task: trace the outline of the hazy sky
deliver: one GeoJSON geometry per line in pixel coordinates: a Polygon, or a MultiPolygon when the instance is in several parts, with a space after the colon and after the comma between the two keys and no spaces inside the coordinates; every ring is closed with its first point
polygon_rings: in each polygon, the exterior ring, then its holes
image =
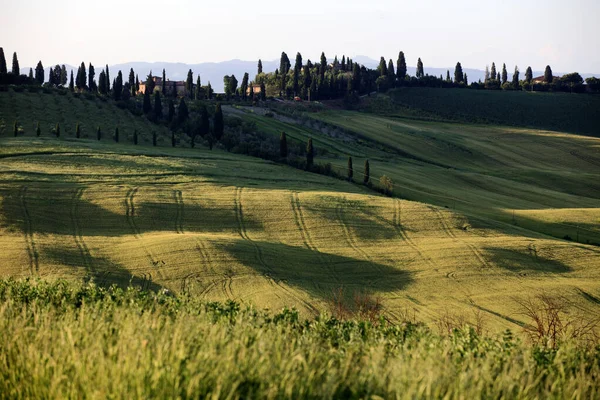
{"type": "Polygon", "coordinates": [[[105,0],[101,1],[71,0],[0,0],[0,47],[4,48],[9,68],[12,52],[17,51],[21,67],[34,66],[40,58],[45,66],[60,63],[76,65],[83,61],[99,65],[138,61],[159,61],[195,63],[235,59],[252,60],[274,60],[285,50],[292,59],[299,50],[305,59],[317,60],[322,50],[329,57],[336,55],[364,55],[376,59],[383,55],[396,61],[399,50],[405,51],[408,65],[413,67],[420,56],[426,67],[452,67],[460,60],[464,67],[482,69],[493,61],[499,64],[506,63],[510,71],[517,64],[522,71],[530,64],[534,70],[541,70],[549,63],[555,71],[600,73],[600,0],[491,1],[485,0],[410,0],[344,0],[337,2],[323,0],[209,1],[176,0],[166,1],[105,0]]]}

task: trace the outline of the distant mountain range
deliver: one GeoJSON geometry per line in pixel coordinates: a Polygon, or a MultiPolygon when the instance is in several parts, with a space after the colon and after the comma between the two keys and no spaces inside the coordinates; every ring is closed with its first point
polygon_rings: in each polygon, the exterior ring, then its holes
{"type": "MultiPolygon", "coordinates": [[[[254,79],[257,72],[257,61],[246,61],[234,59],[229,61],[192,64],[160,62],[133,62],[109,66],[111,82],[116,77],[119,70],[123,73],[124,80],[128,79],[129,71],[132,67],[141,81],[152,71],[153,75],[162,76],[162,70],[165,69],[167,78],[171,80],[185,80],[189,69],[194,72],[194,83],[199,72],[202,84],[206,85],[209,81],[216,92],[223,92],[223,76],[234,74],[240,83],[245,72],[250,73],[250,80],[254,79]]],[[[469,82],[484,80],[485,70],[467,68],[463,66],[463,70],[468,76],[469,82]]],[[[426,74],[445,77],[448,70],[453,78],[454,67],[438,68],[430,68],[425,65],[424,70],[426,74]]],[[[352,59],[368,68],[376,68],[380,62],[365,56],[357,56],[352,59]]],[[[274,72],[279,66],[279,60],[262,61],[264,72],[274,72]]],[[[593,76],[600,77],[600,74],[588,73],[580,73],[584,79],[593,76]]],[[[413,77],[416,73],[416,67],[408,67],[407,73],[413,77]]],[[[77,67],[65,65],[68,73],[73,70],[76,75],[77,67]]],[[[95,65],[97,77],[105,65],[95,65]]],[[[20,69],[22,74],[29,74],[29,67],[20,69]]],[[[543,75],[543,71],[533,71],[534,77],[543,75]]],[[[509,81],[513,71],[514,65],[508,69],[509,81]]],[[[523,79],[526,67],[521,67],[521,79],[523,79]]],[[[563,75],[567,72],[554,72],[555,75],[563,75]]],[[[46,79],[49,75],[49,65],[46,69],[46,79]]],[[[501,71],[501,65],[497,65],[498,71],[501,71]]]]}

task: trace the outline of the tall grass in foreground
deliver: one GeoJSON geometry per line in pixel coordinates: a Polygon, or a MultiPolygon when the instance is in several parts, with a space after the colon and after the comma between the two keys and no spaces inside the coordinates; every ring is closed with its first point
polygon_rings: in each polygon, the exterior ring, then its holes
{"type": "Polygon", "coordinates": [[[572,343],[562,343],[554,349],[524,344],[509,332],[499,337],[480,337],[468,326],[447,336],[436,335],[420,324],[391,325],[385,322],[341,321],[324,316],[308,321],[300,320],[296,311],[286,310],[273,314],[249,308],[242,309],[235,303],[205,303],[132,289],[102,288],[89,284],[53,283],[9,280],[0,282],[0,396],[4,398],[254,398],[356,398],[360,397],[411,398],[596,398],[600,395],[600,347],[582,347],[572,343]]]}

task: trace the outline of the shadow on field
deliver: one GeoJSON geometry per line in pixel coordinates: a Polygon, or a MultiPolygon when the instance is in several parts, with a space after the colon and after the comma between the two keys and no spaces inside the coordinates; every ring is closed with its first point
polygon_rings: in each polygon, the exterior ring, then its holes
{"type": "Polygon", "coordinates": [[[369,293],[392,292],[404,289],[414,281],[409,272],[400,270],[389,266],[362,260],[315,251],[302,247],[289,246],[281,243],[254,241],[240,239],[235,241],[218,244],[222,251],[226,252],[243,264],[252,268],[258,272],[271,278],[276,282],[282,282],[295,287],[313,296],[327,300],[331,299],[332,291],[342,288],[350,296],[355,293],[369,293]]]}
{"type": "MultiPolygon", "coordinates": [[[[42,187],[29,185],[0,192],[0,209],[1,223],[9,229],[20,231],[24,234],[63,235],[89,235],[114,237],[151,232],[226,232],[239,230],[236,207],[233,198],[224,204],[205,203],[201,205],[186,202],[186,195],[178,195],[177,191],[167,190],[153,193],[161,196],[161,201],[143,201],[139,195],[126,190],[108,191],[107,196],[119,196],[116,203],[120,205],[120,214],[83,199],[85,186],[58,185],[49,187],[42,187]]],[[[245,229],[262,230],[263,226],[260,221],[244,215],[245,229]]]]}
{"type": "Polygon", "coordinates": [[[522,251],[512,249],[500,248],[485,248],[486,255],[495,265],[513,272],[523,274],[541,274],[548,273],[559,274],[568,273],[574,271],[571,267],[558,261],[545,258],[537,254],[537,250],[534,245],[522,251]]]}
{"type": "Polygon", "coordinates": [[[372,240],[393,239],[397,237],[397,231],[391,222],[382,217],[382,215],[372,210],[366,201],[356,200],[350,200],[341,196],[320,196],[321,202],[315,203],[308,200],[302,200],[302,206],[303,210],[316,214],[321,218],[335,224],[342,224],[351,229],[356,236],[362,240],[372,240]]]}
{"type": "Polygon", "coordinates": [[[137,287],[147,290],[158,291],[164,288],[162,286],[152,281],[152,276],[149,274],[141,277],[133,275],[131,272],[121,265],[103,257],[94,257],[80,249],[69,249],[56,247],[51,249],[47,249],[42,252],[42,259],[46,258],[55,263],[72,267],[75,269],[85,269],[86,273],[85,280],[92,280],[98,285],[104,287],[108,287],[114,284],[120,287],[125,288],[130,286],[137,287]]]}

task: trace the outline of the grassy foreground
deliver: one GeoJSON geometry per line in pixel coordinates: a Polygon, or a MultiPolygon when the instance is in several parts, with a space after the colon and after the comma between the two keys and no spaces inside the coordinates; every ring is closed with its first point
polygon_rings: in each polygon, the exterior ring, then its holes
{"type": "Polygon", "coordinates": [[[582,347],[572,343],[563,343],[554,349],[538,345],[532,346],[515,339],[510,331],[496,337],[481,337],[471,328],[456,329],[448,335],[436,335],[422,325],[413,322],[391,325],[382,320],[372,322],[356,320],[342,321],[322,315],[311,320],[301,320],[296,311],[285,309],[275,315],[233,303],[203,303],[191,298],[176,298],[164,292],[156,294],[132,289],[103,288],[90,284],[71,284],[59,282],[1,280],[0,288],[0,397],[11,398],[395,398],[597,398],[600,391],[600,348],[582,347]]]}

